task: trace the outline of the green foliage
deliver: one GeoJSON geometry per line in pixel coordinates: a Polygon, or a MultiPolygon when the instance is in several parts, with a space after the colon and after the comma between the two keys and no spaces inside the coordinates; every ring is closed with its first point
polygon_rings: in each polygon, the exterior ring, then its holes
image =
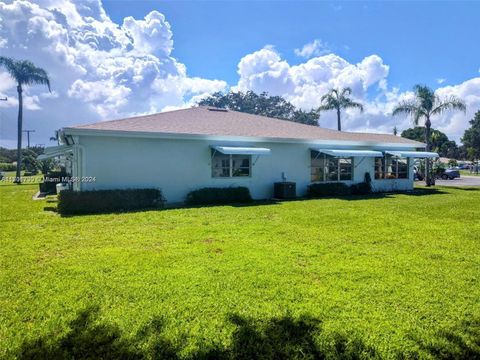
{"type": "Polygon", "coordinates": [[[307,196],[311,198],[323,197],[328,196],[342,196],[351,194],[351,190],[350,186],[349,186],[344,183],[338,182],[332,183],[315,183],[308,186],[307,192],[307,196]]]}
{"type": "Polygon", "coordinates": [[[65,215],[105,213],[129,211],[152,208],[159,208],[163,206],[163,203],[161,191],[157,189],[126,189],[124,190],[104,190],[82,191],[75,191],[67,190],[61,191],[58,195],[58,205],[57,209],[60,214],[65,215]]]}
{"type": "Polygon", "coordinates": [[[239,187],[217,188],[212,187],[210,188],[204,188],[192,191],[188,193],[186,199],[186,203],[190,205],[203,205],[224,204],[243,203],[247,203],[252,202],[252,200],[249,189],[245,187],[239,187]]]}
{"type": "Polygon", "coordinates": [[[370,182],[364,182],[366,181],[351,185],[351,189],[350,190],[352,195],[367,195],[372,193],[372,187],[370,182]]]}
{"type": "Polygon", "coordinates": [[[16,167],[16,165],[11,163],[0,163],[0,171],[15,171],[16,167]]]}
{"type": "Polygon", "coordinates": [[[37,155],[33,150],[29,149],[23,149],[22,154],[23,152],[23,165],[26,172],[30,174],[37,174],[41,166],[40,162],[36,159],[37,155]]]}
{"type": "MultiPolygon", "coordinates": [[[[438,153],[442,157],[452,158],[457,159],[462,159],[462,154],[455,141],[448,139],[447,135],[440,131],[435,129],[431,129],[430,142],[431,146],[431,150],[438,153]]],[[[416,126],[416,127],[407,129],[401,132],[402,137],[421,142],[425,142],[425,131],[424,127],[416,126]]]]}
{"type": "Polygon", "coordinates": [[[480,222],[480,190],[476,188],[417,189],[413,194],[396,194],[295,201],[237,207],[223,206],[68,217],[62,217],[50,211],[55,205],[54,199],[31,201],[37,186],[0,183],[0,300],[0,358],[73,359],[77,358],[220,359],[260,358],[276,354],[277,358],[366,359],[476,359],[480,357],[479,335],[480,222]]]}
{"type": "Polygon", "coordinates": [[[467,155],[470,160],[476,160],[480,158],[480,111],[477,111],[473,119],[469,121],[470,127],[465,131],[463,136],[461,140],[465,147],[467,151],[467,155]]]}
{"type": "Polygon", "coordinates": [[[227,93],[217,92],[197,103],[202,106],[210,106],[259,115],[297,122],[309,125],[318,125],[319,113],[313,110],[307,112],[296,108],[286,100],[279,96],[270,96],[265,92],[258,94],[251,91],[245,92],[231,92],[227,93]]]}

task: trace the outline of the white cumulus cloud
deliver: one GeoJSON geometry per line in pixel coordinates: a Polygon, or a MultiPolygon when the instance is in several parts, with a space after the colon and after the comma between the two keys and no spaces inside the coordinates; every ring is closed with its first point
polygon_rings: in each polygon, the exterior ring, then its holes
{"type": "MultiPolygon", "coordinates": [[[[29,86],[25,90],[25,124],[36,129],[35,137],[44,143],[56,128],[69,125],[162,110],[171,106],[182,106],[195,98],[205,96],[215,91],[224,90],[227,85],[224,81],[188,77],[186,66],[172,56],[173,36],[170,25],[163,14],[153,10],[142,19],[126,17],[121,24],[114,23],[105,12],[100,0],[77,1],[55,0],[42,0],[35,2],[16,0],[7,4],[0,1],[0,47],[2,55],[10,56],[17,59],[29,59],[48,71],[51,78],[53,95],[43,86],[29,86]]],[[[0,96],[9,96],[9,101],[1,104],[3,111],[1,141],[3,145],[13,145],[16,137],[16,85],[0,68],[0,96]]]]}
{"type": "Polygon", "coordinates": [[[306,44],[300,49],[298,48],[294,50],[295,55],[306,58],[310,58],[313,56],[318,56],[326,54],[330,52],[330,49],[329,49],[327,44],[323,42],[319,39],[316,39],[311,42],[306,44]]]}

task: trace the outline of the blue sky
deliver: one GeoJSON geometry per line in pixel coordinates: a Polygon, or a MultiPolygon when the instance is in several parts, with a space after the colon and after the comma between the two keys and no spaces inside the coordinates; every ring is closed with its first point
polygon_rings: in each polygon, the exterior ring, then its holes
{"type": "MultiPolygon", "coordinates": [[[[467,113],[447,113],[434,119],[433,126],[458,142],[475,112],[480,109],[480,26],[480,2],[440,1],[379,2],[207,1],[151,1],[41,0],[36,1],[0,0],[0,55],[29,60],[48,71],[52,81],[52,94],[45,87],[34,86],[25,88],[24,127],[37,130],[32,136],[32,143],[52,145],[49,141],[55,130],[62,127],[194,106],[201,99],[216,91],[263,91],[282,96],[297,107],[307,110],[320,106],[320,97],[334,87],[351,87],[354,99],[364,104],[364,113],[353,110],[344,112],[342,128],[348,131],[391,133],[394,126],[401,130],[413,126],[410,119],[391,116],[392,109],[400,101],[412,98],[411,88],[418,82],[433,87],[439,97],[458,96],[467,103],[467,113]]],[[[0,102],[0,146],[16,147],[17,94],[15,84],[4,70],[0,69],[0,97],[8,96],[9,102],[0,102]]],[[[335,113],[321,113],[319,125],[328,128],[336,128],[335,113]]]]}
{"type": "Polygon", "coordinates": [[[273,45],[291,65],[298,63],[302,60],[295,56],[293,50],[315,39],[320,39],[328,44],[332,51],[351,62],[361,61],[368,54],[378,54],[391,68],[389,82],[406,91],[418,82],[437,87],[437,79],[446,79],[445,84],[455,84],[478,75],[480,64],[480,47],[473,39],[480,41],[480,2],[436,2],[432,1],[418,2],[409,1],[399,2],[277,2],[265,1],[259,2],[161,1],[105,1],[104,6],[108,14],[117,22],[129,15],[140,18],[154,9],[164,14],[171,24],[174,35],[174,55],[187,65],[189,75],[210,78],[222,78],[232,85],[239,79],[236,70],[239,58],[268,44],[273,45]]]}

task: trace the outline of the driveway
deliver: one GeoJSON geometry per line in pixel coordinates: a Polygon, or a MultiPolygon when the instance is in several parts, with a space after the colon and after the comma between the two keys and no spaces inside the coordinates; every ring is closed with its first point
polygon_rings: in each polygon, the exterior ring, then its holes
{"type": "Polygon", "coordinates": [[[480,186],[480,176],[460,176],[462,177],[452,180],[436,180],[436,185],[447,186],[465,187],[470,186],[480,186]]]}

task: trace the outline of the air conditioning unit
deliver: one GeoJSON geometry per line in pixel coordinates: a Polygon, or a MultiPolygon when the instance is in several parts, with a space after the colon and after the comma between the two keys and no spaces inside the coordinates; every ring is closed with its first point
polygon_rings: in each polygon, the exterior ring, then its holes
{"type": "Polygon", "coordinates": [[[274,198],[279,199],[295,199],[296,197],[296,183],[294,182],[288,182],[284,181],[286,182],[278,182],[274,183],[274,198]]]}

